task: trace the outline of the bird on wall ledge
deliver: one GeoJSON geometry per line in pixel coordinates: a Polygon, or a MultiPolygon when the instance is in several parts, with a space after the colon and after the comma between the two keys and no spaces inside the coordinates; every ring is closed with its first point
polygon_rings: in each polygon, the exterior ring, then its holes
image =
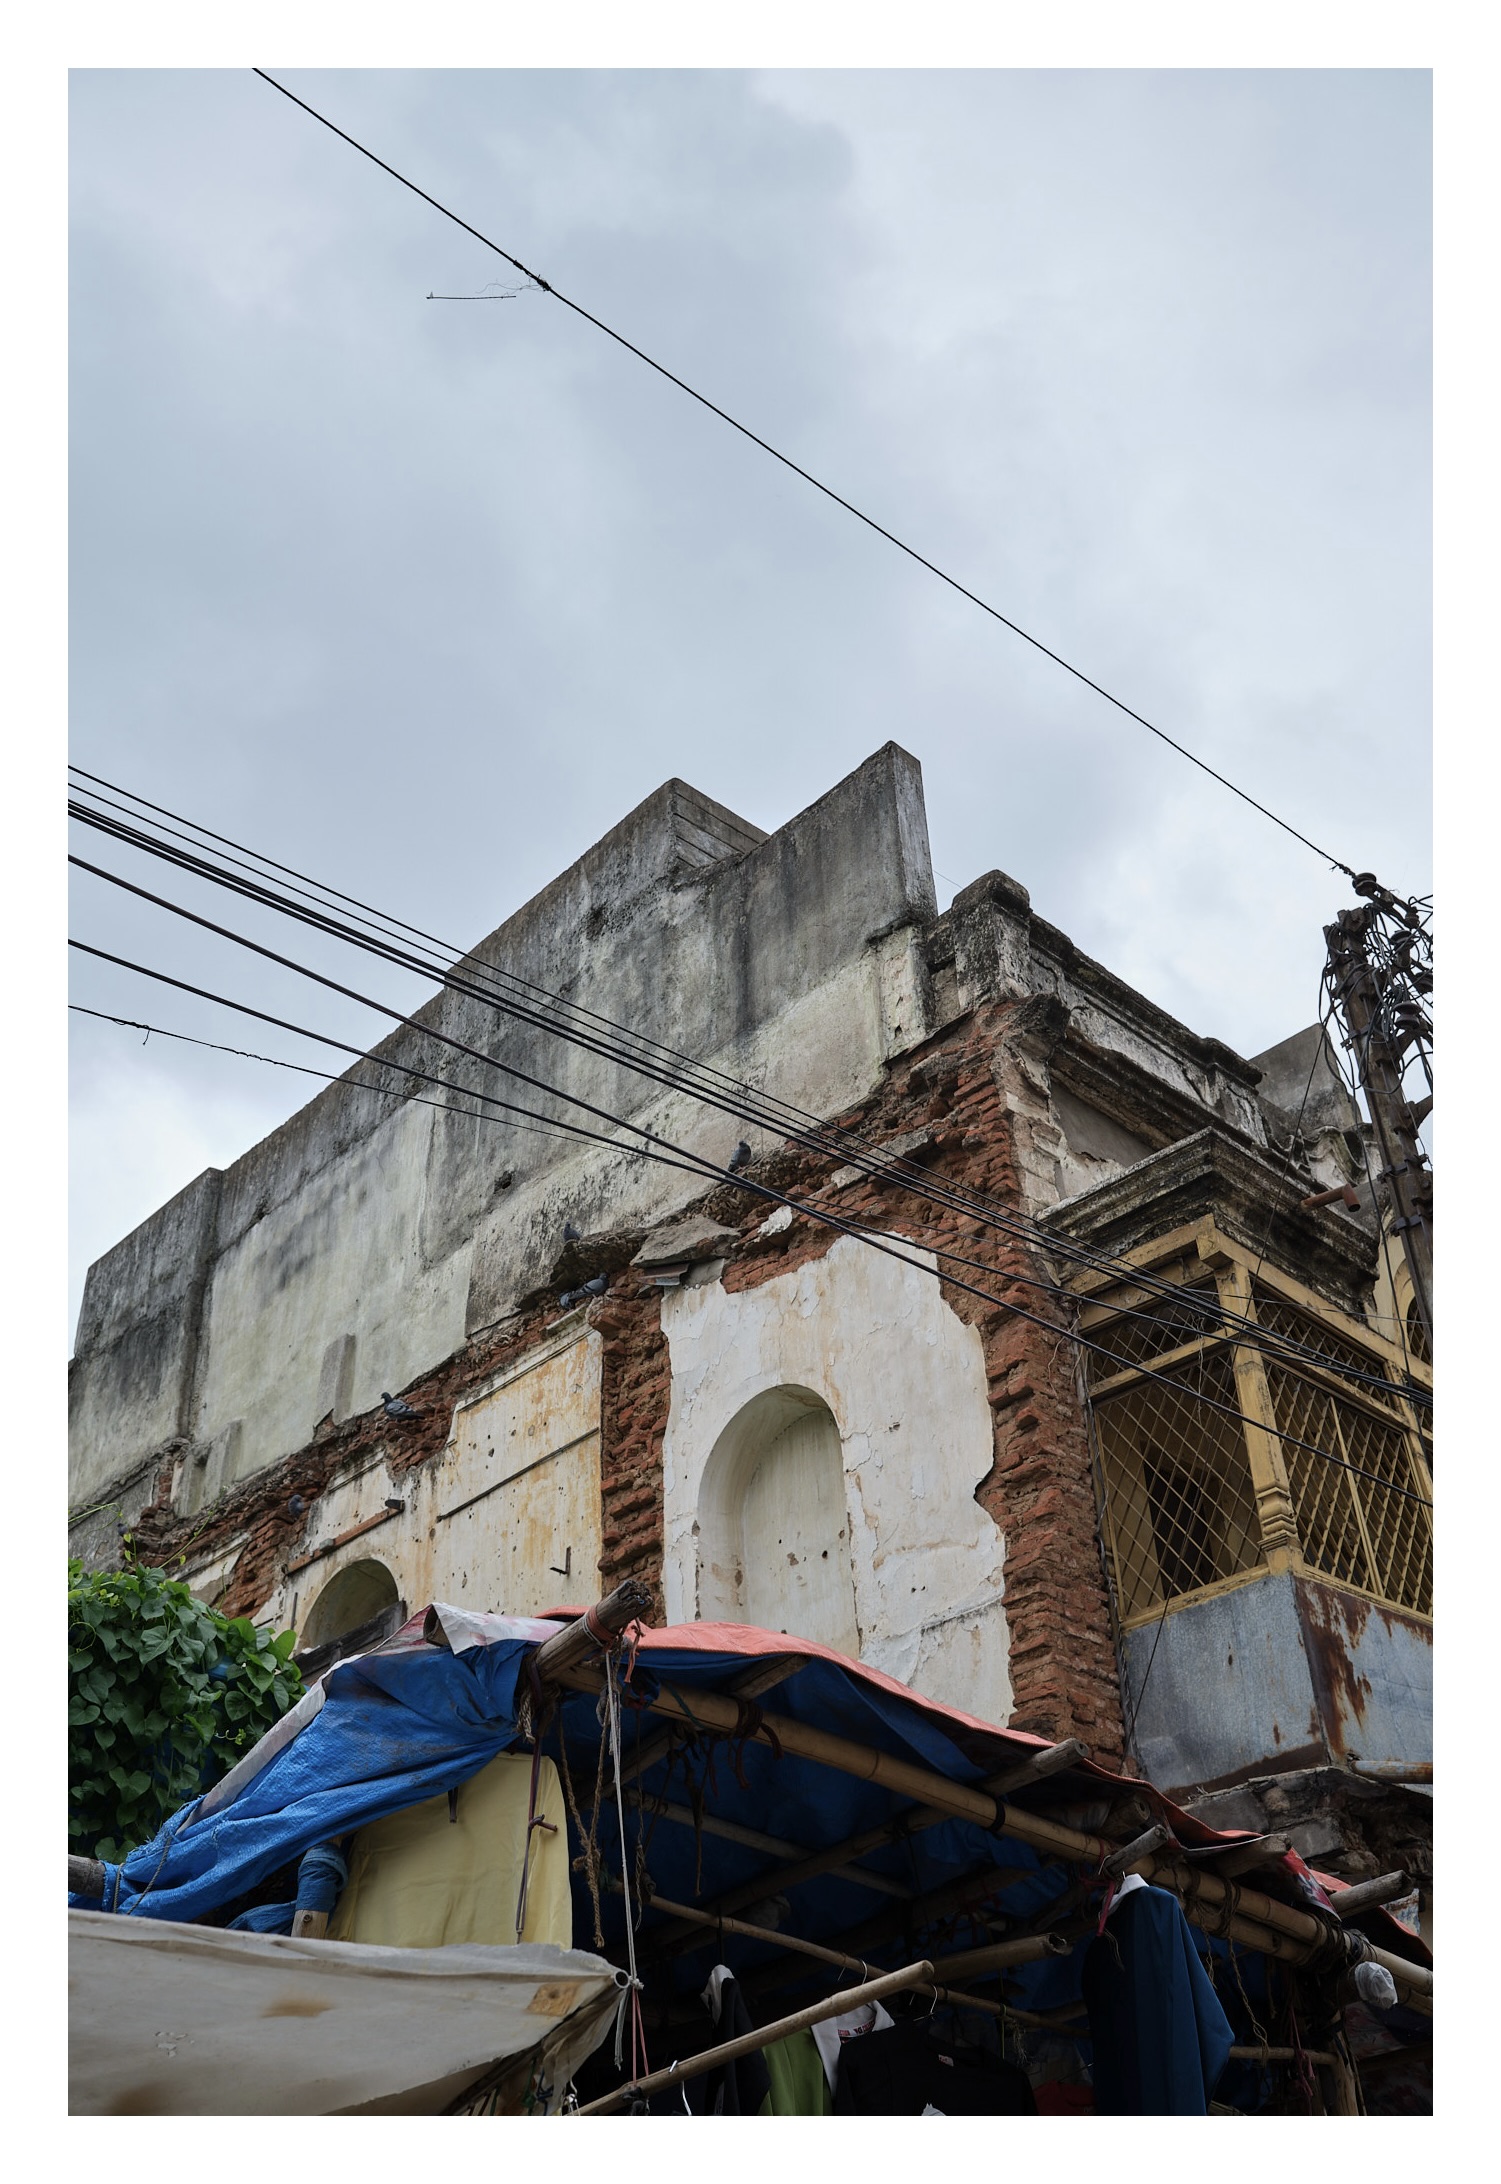
{"type": "Polygon", "coordinates": [[[745,1140],[738,1142],[727,1162],[728,1172],[736,1173],[748,1166],[752,1158],[752,1151],[750,1146],[745,1140]]]}
{"type": "Polygon", "coordinates": [[[388,1418],[398,1421],[410,1421],[420,1418],[424,1413],[412,1407],[399,1398],[382,1391],[381,1400],[384,1413],[388,1418]]]}

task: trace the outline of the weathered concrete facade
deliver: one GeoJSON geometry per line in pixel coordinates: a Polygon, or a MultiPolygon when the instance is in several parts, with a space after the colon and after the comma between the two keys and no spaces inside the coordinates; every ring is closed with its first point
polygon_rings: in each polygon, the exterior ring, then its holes
{"type": "MultiPolygon", "coordinates": [[[[753,1156],[742,1176],[710,1185],[619,1144],[583,1144],[421,1106],[392,1071],[390,1094],[337,1084],[225,1174],[204,1176],[90,1271],[74,1369],[73,1505],[107,1504],[76,1536],[107,1556],[120,1520],[236,1611],[294,1624],[313,1648],[431,1596],[517,1611],[585,1602],[629,1574],[653,1584],[665,1617],[750,1620],[828,1642],[983,1716],[1135,1758],[1170,1788],[1211,1785],[1356,1750],[1338,1662],[1350,1661],[1367,1758],[1423,1757],[1421,1524],[1331,1500],[1326,1476],[1277,1441],[1363,1432],[1383,1465],[1423,1464],[1389,1340],[1370,1319],[1378,1255],[1369,1215],[1301,1204],[1356,1169],[1359,1121],[1306,1035],[1253,1063],[1173,1022],[1035,916],[1020,885],[993,872],[936,912],[917,764],[892,745],[770,837],[678,782],[661,790],[467,959],[507,974],[521,1017],[445,992],[419,1021],[723,1164],[741,1134],[753,1156]],[[885,1172],[752,1126],[537,1022],[543,991],[713,1066],[885,1151],[885,1172]],[[1305,1329],[1395,1379],[1354,1408],[1319,1366],[1294,1383],[1220,1323],[1149,1360],[1164,1280],[1182,1297],[1305,1329]],[[1221,1709],[1194,1674],[1225,1641],[1238,1705],[1221,1709]],[[1311,1657],[1305,1625],[1317,1611],[1352,1635],[1311,1657]],[[420,1418],[388,1421],[379,1391],[401,1390],[420,1418]],[[563,1307],[559,1297],[602,1275],[605,1293],[563,1307]]],[[[561,1119],[561,1103],[403,1030],[357,1072],[398,1058],[561,1119]]]]}

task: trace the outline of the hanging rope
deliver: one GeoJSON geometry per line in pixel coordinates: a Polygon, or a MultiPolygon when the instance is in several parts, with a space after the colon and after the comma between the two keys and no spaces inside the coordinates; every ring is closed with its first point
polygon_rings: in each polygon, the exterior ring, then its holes
{"type": "MultiPolygon", "coordinates": [[[[1241,1952],[1231,1944],[1227,1950],[1236,1982],[1247,2017],[1261,2047],[1268,2046],[1268,2035],[1258,2019],[1245,1985],[1241,1964],[1241,1952]]],[[[1270,1980],[1271,1968],[1269,1963],[1266,1974],[1268,1995],[1270,1999],[1270,1980]]]]}
{"type": "Polygon", "coordinates": [[[601,1953],[604,1947],[600,1885],[600,1855],[597,1837],[598,1814],[602,1797],[604,1742],[600,1740],[599,1759],[590,1828],[585,1830],[576,1800],[571,1769],[568,1764],[561,1709],[558,1717],[561,1766],[566,1801],[581,1847],[579,1857],[572,1861],[572,1869],[583,1871],[591,1900],[594,1928],[594,1948],[601,1953]]]}
{"type": "Polygon", "coordinates": [[[1294,2081],[1303,2095],[1308,2114],[1313,2114],[1316,2089],[1316,2080],[1313,2068],[1304,2049],[1295,2008],[1290,1988],[1288,2003],[1288,2014],[1291,2036],[1291,2044],[1295,2050],[1294,2081]]]}
{"type": "Polygon", "coordinates": [[[537,1829],[556,1834],[556,1826],[536,1813],[542,1755],[542,1741],[549,1705],[536,1667],[535,1654],[527,1656],[530,1704],[526,1708],[527,1724],[532,1740],[532,1755],[529,1790],[527,1824],[515,1916],[516,1942],[521,1943],[526,1914],[534,1836],[537,1829]]]}

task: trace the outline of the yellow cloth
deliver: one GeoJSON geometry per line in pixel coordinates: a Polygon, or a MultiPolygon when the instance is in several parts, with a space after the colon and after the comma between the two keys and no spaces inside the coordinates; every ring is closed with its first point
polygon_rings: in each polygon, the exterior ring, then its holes
{"type": "MultiPolygon", "coordinates": [[[[328,1938],[406,1948],[468,1943],[516,1945],[515,1912],[526,1838],[531,1756],[503,1753],[457,1790],[457,1819],[451,1822],[446,1794],[403,1809],[357,1831],[349,1855],[350,1876],[328,1927],[328,1938]]],[[[535,1828],[522,1942],[573,1946],[567,1820],[557,1768],[545,1757],[539,1771],[536,1817],[551,1822],[556,1832],[535,1828]]]]}

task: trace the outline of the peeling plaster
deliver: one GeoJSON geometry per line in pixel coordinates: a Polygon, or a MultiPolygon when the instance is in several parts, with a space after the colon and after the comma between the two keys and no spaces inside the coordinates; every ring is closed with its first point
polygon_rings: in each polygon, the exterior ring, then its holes
{"type": "MultiPolygon", "coordinates": [[[[672,1367],[672,1398],[663,1451],[666,1610],[670,1622],[695,1618],[699,1592],[699,1531],[706,1467],[722,1436],[748,1404],[778,1387],[806,1389],[827,1405],[840,1436],[849,1520],[851,1568],[862,1659],[931,1696],[1004,1724],[1012,1705],[1002,1593],[1005,1538],[973,1496],[993,1465],[993,1430],[981,1337],[955,1314],[928,1273],[871,1252],[855,1238],[841,1238],[828,1253],[753,1288],[728,1293],[718,1284],[667,1293],[662,1308],[672,1367]]],[[[937,1263],[903,1239],[910,1255],[937,1263]]]]}

